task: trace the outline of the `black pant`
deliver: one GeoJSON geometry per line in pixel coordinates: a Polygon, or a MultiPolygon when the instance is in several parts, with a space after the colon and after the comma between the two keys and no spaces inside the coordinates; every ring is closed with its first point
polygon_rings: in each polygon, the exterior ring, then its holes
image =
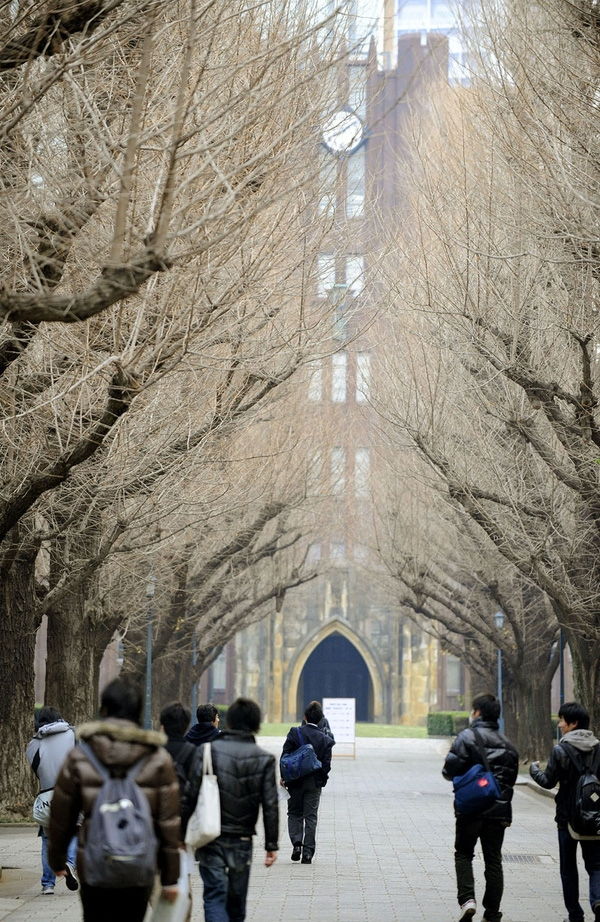
{"type": "Polygon", "coordinates": [[[459,906],[475,897],[473,870],[472,865],[475,846],[479,838],[484,858],[486,887],[482,902],[487,922],[499,922],[502,916],[500,905],[503,892],[503,876],[501,852],[506,825],[504,821],[475,816],[458,815],[456,819],[455,860],[459,906]]]}
{"type": "Polygon", "coordinates": [[[89,886],[82,882],[80,891],[83,908],[83,916],[84,922],[143,922],[146,913],[147,905],[151,895],[151,889],[139,887],[116,889],[108,889],[89,886]]]}
{"type": "Polygon", "coordinates": [[[316,846],[316,832],[319,802],[320,802],[321,788],[316,785],[314,775],[310,775],[289,786],[288,815],[288,828],[290,839],[293,845],[299,844],[303,845],[303,850],[305,854],[312,856],[316,846]]]}
{"type": "MultiPolygon", "coordinates": [[[[578,841],[571,837],[567,828],[558,827],[560,873],[564,900],[570,922],[583,922],[584,912],[579,901],[579,882],[577,862],[577,849],[578,841]]],[[[600,842],[582,840],[580,843],[585,866],[589,877],[589,897],[592,908],[600,904],[600,842]]]]}

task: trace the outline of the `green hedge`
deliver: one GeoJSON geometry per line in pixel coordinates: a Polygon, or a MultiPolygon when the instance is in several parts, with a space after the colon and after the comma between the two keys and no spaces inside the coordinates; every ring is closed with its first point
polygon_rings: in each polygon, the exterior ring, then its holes
{"type": "Polygon", "coordinates": [[[427,717],[427,732],[428,736],[453,736],[457,734],[467,726],[469,721],[469,714],[465,711],[441,711],[439,712],[430,712],[427,717]]]}

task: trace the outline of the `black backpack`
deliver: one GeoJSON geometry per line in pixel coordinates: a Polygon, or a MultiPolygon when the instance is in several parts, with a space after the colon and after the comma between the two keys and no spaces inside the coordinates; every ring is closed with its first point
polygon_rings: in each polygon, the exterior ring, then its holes
{"type": "Polygon", "coordinates": [[[567,743],[562,743],[563,747],[578,774],[569,817],[569,832],[574,839],[600,838],[600,780],[598,776],[600,768],[600,745],[596,745],[586,760],[580,752],[567,743]]]}

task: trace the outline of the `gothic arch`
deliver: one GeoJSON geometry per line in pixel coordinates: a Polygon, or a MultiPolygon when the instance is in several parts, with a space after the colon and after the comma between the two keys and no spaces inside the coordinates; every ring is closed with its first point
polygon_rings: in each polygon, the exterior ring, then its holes
{"type": "Polygon", "coordinates": [[[366,664],[372,684],[373,694],[373,720],[378,721],[383,720],[385,715],[384,684],[379,664],[369,645],[345,622],[334,619],[316,630],[306,641],[304,645],[296,654],[287,673],[285,700],[288,719],[296,719],[296,701],[299,681],[304,667],[310,655],[324,639],[334,634],[339,634],[351,643],[362,656],[366,664]]]}

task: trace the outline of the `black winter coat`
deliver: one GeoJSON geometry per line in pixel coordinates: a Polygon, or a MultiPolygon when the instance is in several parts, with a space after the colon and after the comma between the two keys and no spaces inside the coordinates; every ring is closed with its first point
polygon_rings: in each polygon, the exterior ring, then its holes
{"type": "MultiPolygon", "coordinates": [[[[251,733],[243,731],[225,730],[211,744],[213,769],[217,777],[220,795],[221,817],[221,835],[250,837],[254,834],[260,806],[262,807],[265,836],[265,851],[278,851],[278,792],[275,770],[275,757],[259,747],[251,733]]],[[[182,804],[182,828],[184,837],[189,819],[195,807],[202,782],[203,747],[199,747],[194,761],[191,780],[186,787],[182,804]]]]}
{"type": "MultiPolygon", "coordinates": [[[[567,828],[569,820],[573,812],[576,788],[579,774],[564,748],[569,743],[560,743],[554,747],[547,764],[545,771],[530,765],[530,774],[534,781],[543,788],[550,789],[559,784],[559,789],[554,799],[556,806],[555,820],[559,828],[567,828]]],[[[573,747],[576,755],[581,760],[586,761],[586,755],[573,747]]]]}
{"type": "Polygon", "coordinates": [[[213,724],[209,722],[201,722],[193,725],[185,736],[185,740],[197,746],[199,746],[207,742],[211,742],[221,735],[221,731],[213,724]]]}
{"type": "Polygon", "coordinates": [[[478,717],[473,723],[456,737],[446,758],[442,771],[443,776],[448,780],[463,774],[475,764],[482,764],[482,759],[479,752],[473,728],[477,730],[486,754],[490,768],[500,788],[501,795],[492,808],[485,811],[485,818],[502,820],[508,824],[512,821],[512,802],[513,789],[518,773],[518,752],[509,740],[499,732],[497,721],[485,721],[478,717]]]}
{"type": "MultiPolygon", "coordinates": [[[[283,746],[282,754],[291,753],[307,742],[312,744],[318,759],[322,764],[322,768],[316,770],[313,774],[317,787],[323,788],[326,784],[331,767],[332,748],[335,743],[333,737],[328,735],[313,724],[303,724],[301,728],[293,727],[289,731],[283,746]],[[300,729],[302,743],[299,742],[298,729],[300,729]]],[[[294,782],[287,782],[286,787],[292,788],[303,783],[304,779],[302,778],[294,782]]]]}

